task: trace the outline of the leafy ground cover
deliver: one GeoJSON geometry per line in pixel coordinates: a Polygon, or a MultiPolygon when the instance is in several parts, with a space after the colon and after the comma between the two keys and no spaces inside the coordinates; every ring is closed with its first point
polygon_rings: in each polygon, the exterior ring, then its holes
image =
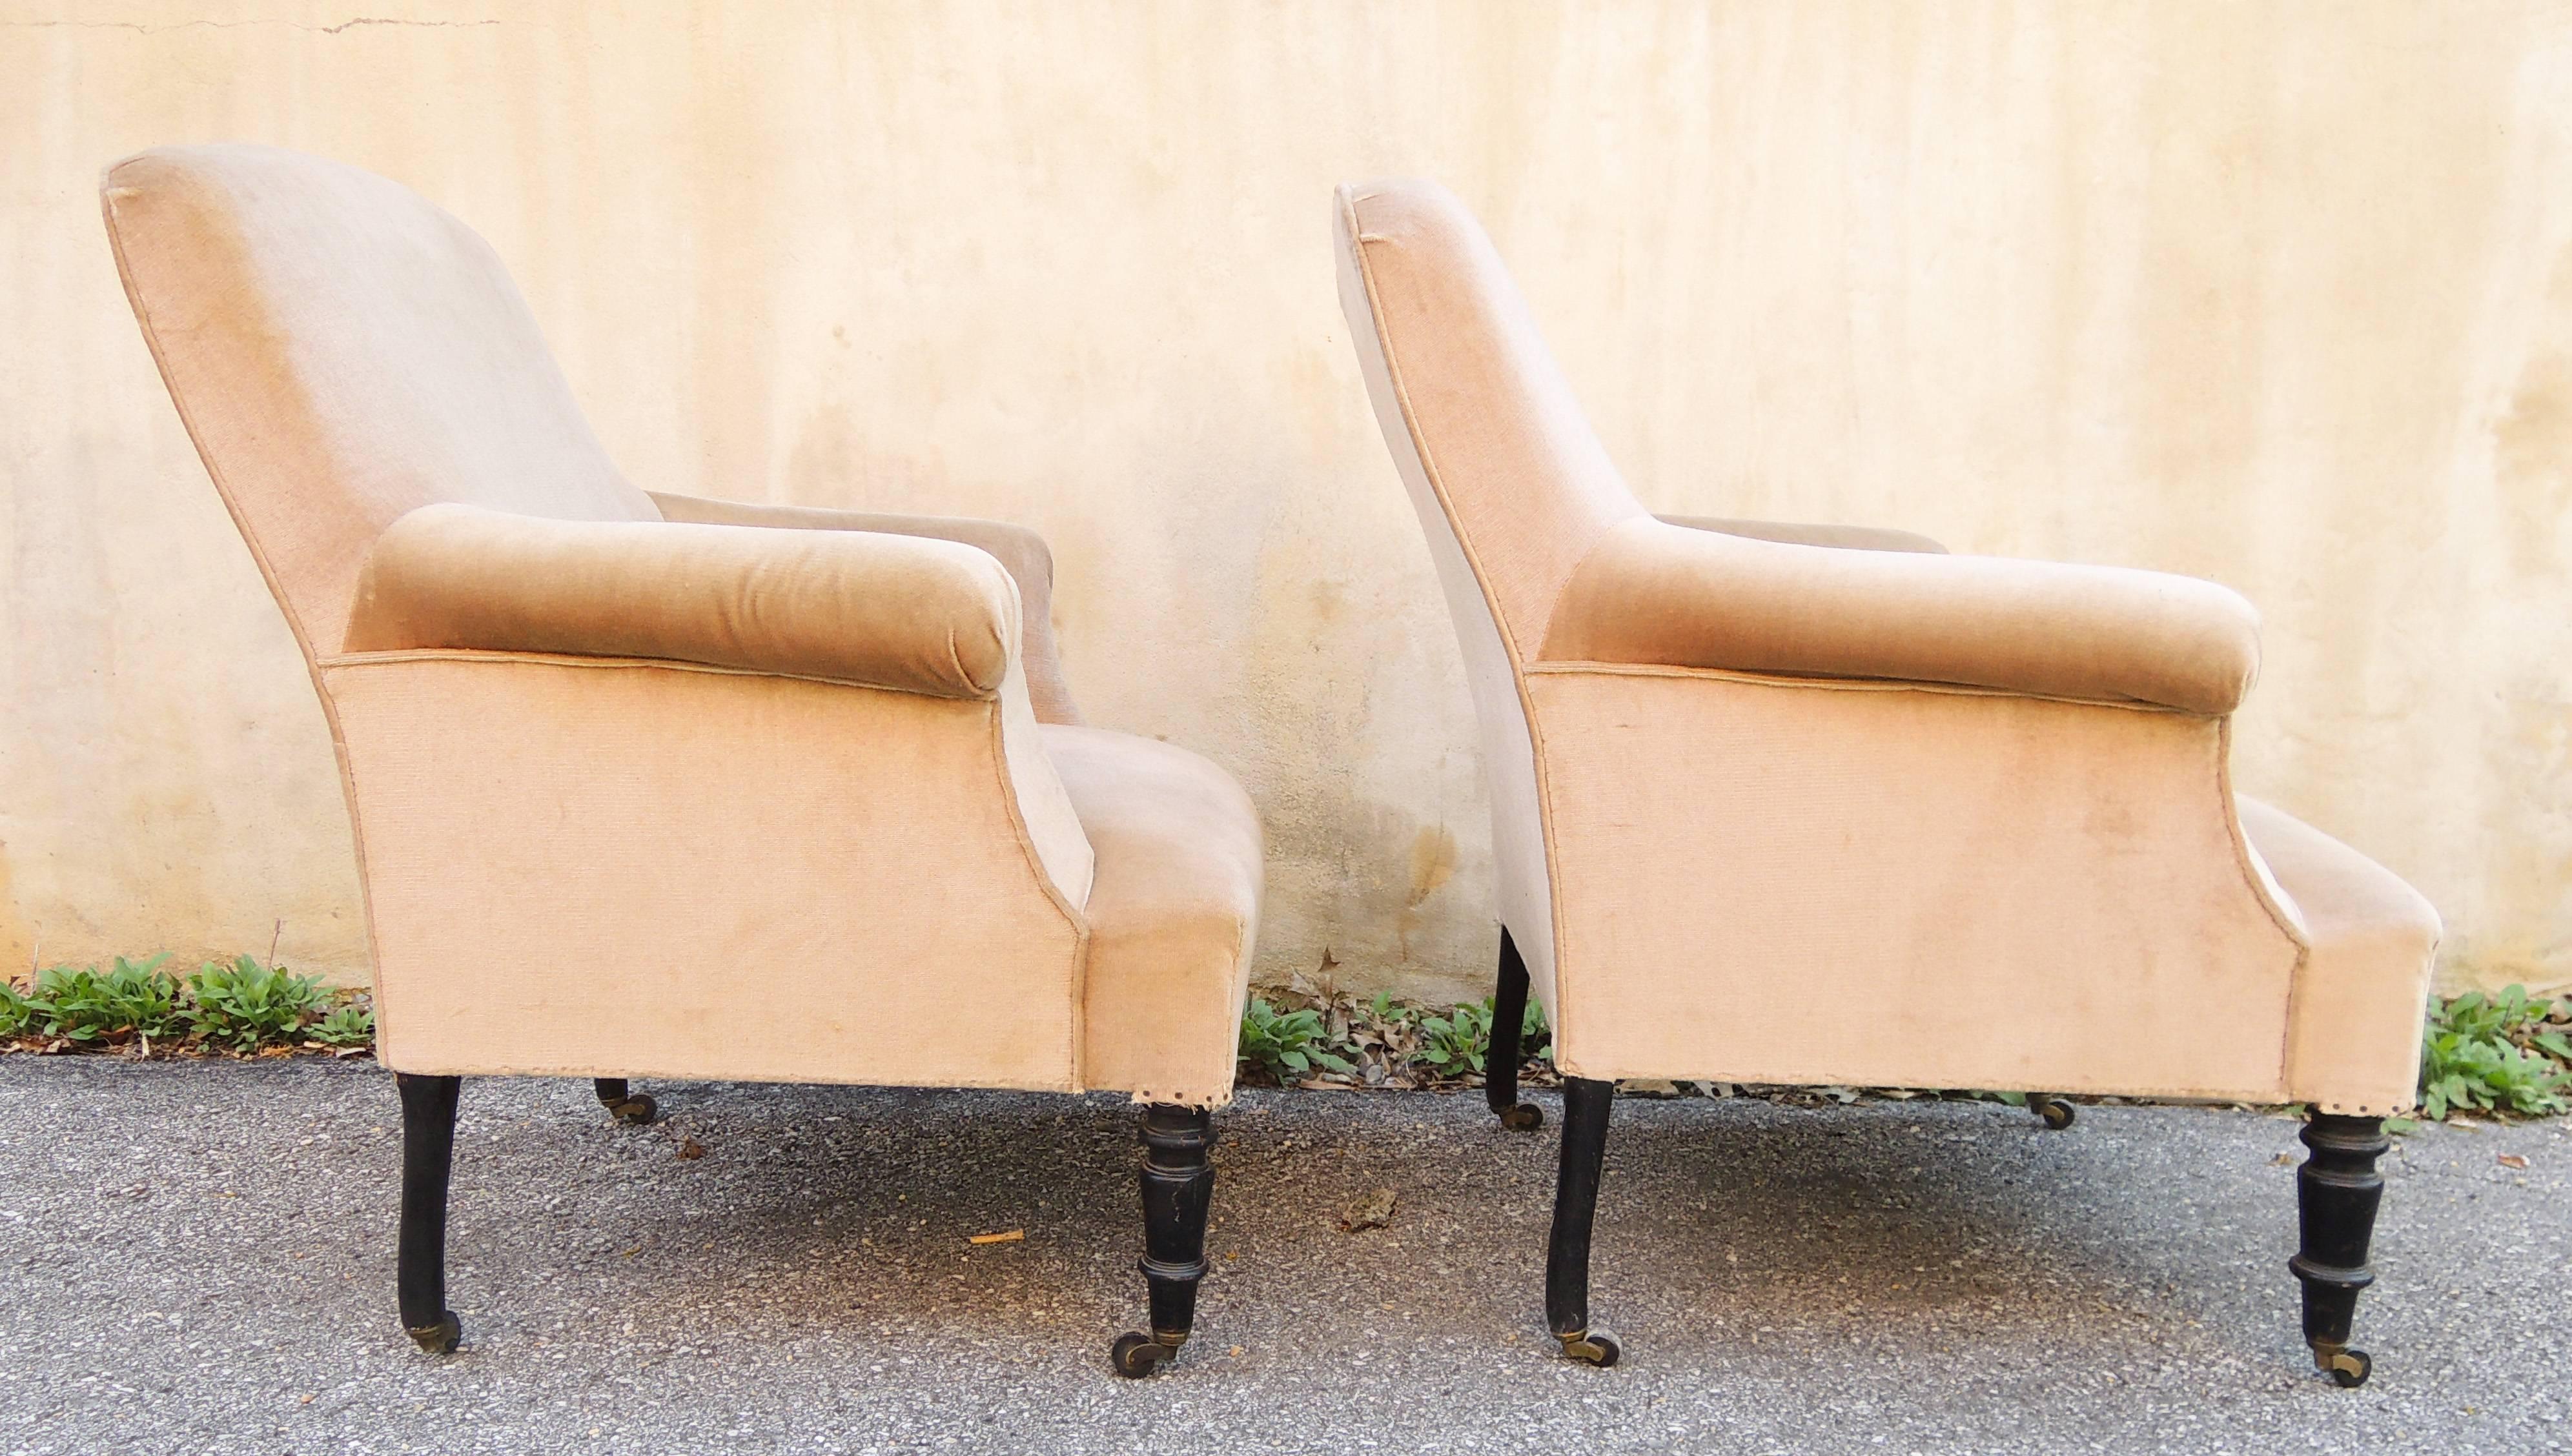
{"type": "MultiPolygon", "coordinates": [[[[1317,988],[1301,983],[1254,992],[1243,1021],[1240,1075],[1249,1084],[1314,1088],[1459,1089],[1483,1085],[1495,1008],[1491,1000],[1444,1009],[1317,988]]],[[[2572,1113],[2572,999],[2531,998],[2516,985],[2496,994],[2433,998],[2424,1037],[2420,1095],[2422,1117],[2541,1117],[2572,1113]]],[[[1661,1096],[1750,1096],[1806,1106],[1871,1098],[1956,1098],[2025,1104],[2021,1093],[1835,1087],[1786,1087],[1698,1082],[1629,1084],[1626,1091],[1661,1096]]],[[[1541,1008],[1529,1005],[1522,1035],[1522,1085],[1554,1086],[1550,1038],[1541,1008]]]]}
{"type": "Polygon", "coordinates": [[[114,1052],[135,1056],[272,1054],[307,1049],[351,1054],[370,1049],[374,1029],[370,1002],[363,993],[335,991],[311,978],[245,955],[209,962],[183,978],[168,971],[166,953],[136,962],[117,956],[108,968],[57,966],[37,972],[28,986],[0,977],[0,1049],[43,1053],[114,1052]]]}

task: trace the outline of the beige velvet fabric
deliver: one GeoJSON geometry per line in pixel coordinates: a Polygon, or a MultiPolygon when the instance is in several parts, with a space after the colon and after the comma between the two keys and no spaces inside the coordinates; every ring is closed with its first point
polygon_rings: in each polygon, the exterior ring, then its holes
{"type": "Polygon", "coordinates": [[[1932,538],[1907,531],[1861,526],[1767,522],[1755,520],[1662,515],[1655,518],[1671,525],[1769,541],[1842,549],[1934,553],[1944,553],[1946,548],[1932,538]]]}
{"type": "Polygon", "coordinates": [[[654,492],[649,494],[666,521],[890,534],[960,542],[986,552],[1006,568],[1016,585],[1021,606],[1021,657],[1036,717],[1045,724],[1077,724],[1081,722],[1061,664],[1051,614],[1053,563],[1048,545],[1037,532],[1015,524],[975,519],[858,512],[716,500],[654,492]]]}
{"type": "Polygon", "coordinates": [[[728,1078],[1070,1090],[1101,1086],[1198,1106],[1227,1102],[1260,885],[1258,820],[1241,789],[1205,760],[1148,739],[1039,723],[1074,718],[1044,622],[1051,561],[1034,535],[999,523],[781,511],[672,497],[669,518],[604,460],[490,249],[446,215],[384,180],[273,148],[215,147],[152,152],[113,167],[102,187],[108,224],[138,320],[205,460],[307,653],[340,758],[368,907],[382,1061],[401,1072],[728,1078]]]}
{"type": "Polygon", "coordinates": [[[2333,1109],[2378,1112],[2408,1106],[2418,1064],[2419,1011],[2430,990],[2431,959],[2441,931],[2438,915],[2425,899],[2399,878],[2347,846],[2269,805],[2245,797],[2239,803],[2241,826],[2297,911],[2310,946],[2308,963],[2298,980],[2286,1069],[2287,1096],[2333,1109]]]}
{"type": "Polygon", "coordinates": [[[1084,960],[1082,916],[1047,876],[1011,812],[998,704],[617,660],[422,654],[333,660],[322,669],[341,732],[377,964],[379,1057],[401,1072],[669,1076],[1072,1090],[1079,1086],[1077,1005],[1084,960]]]}
{"type": "Polygon", "coordinates": [[[366,551],[388,525],[419,506],[447,500],[566,520],[655,520],[655,507],[609,462],[572,398],[525,304],[486,243],[452,217],[400,186],[355,168],[276,148],[223,145],[159,149],[120,161],[105,174],[101,198],[127,291],[185,423],[309,654],[338,652],[366,551]]]}
{"type": "Polygon", "coordinates": [[[1046,726],[1042,737],[1096,853],[1096,880],[1087,908],[1089,932],[1082,1067],[1088,1086],[1131,1092],[1142,1101],[1201,1102],[1231,1085],[1247,982],[1242,973],[1255,939],[1262,889],[1263,844],[1257,815],[1239,785],[1214,764],[1184,749],[1139,736],[1073,726],[1046,726]]]}
{"type": "Polygon", "coordinates": [[[1941,554],[1830,549],[1682,528],[1646,516],[1629,519],[1607,531],[1564,588],[1541,659],[1711,668],[1799,677],[1848,677],[1986,687],[2040,696],[2147,704],[2221,715],[2239,706],[2257,667],[2257,618],[2246,600],[2214,583],[2144,571],[1941,554]]]}
{"type": "Polygon", "coordinates": [[[1421,519],[1459,632],[1493,785],[1500,905],[1554,1023],[1557,1063],[1574,1075],[2014,1089],[2316,1102],[2324,1110],[2379,1114],[2410,1104],[2435,917],[2406,886],[2346,847],[2231,791],[2228,721],[2256,672],[2256,615],[2221,586],[2158,574],[1946,555],[1910,534],[1650,516],[1601,450],[1486,236],[1456,199],[1430,183],[1343,187],[1336,210],[1341,295],[1378,419],[1421,519]]]}
{"type": "Polygon", "coordinates": [[[345,646],[349,652],[457,648],[675,660],[963,698],[995,698],[1016,651],[1018,606],[1009,576],[987,553],[954,543],[868,533],[814,532],[781,534],[736,527],[639,522],[562,522],[457,504],[437,504],[404,515],[379,536],[362,570],[345,646]]]}

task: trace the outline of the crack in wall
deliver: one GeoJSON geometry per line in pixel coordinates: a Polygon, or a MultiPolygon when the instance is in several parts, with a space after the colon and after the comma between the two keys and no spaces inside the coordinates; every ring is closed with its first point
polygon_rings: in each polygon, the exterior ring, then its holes
{"type": "Polygon", "coordinates": [[[0,22],[0,28],[25,29],[46,28],[115,29],[150,35],[197,28],[225,29],[264,26],[280,26],[310,33],[334,35],[360,27],[465,28],[496,27],[504,23],[498,19],[452,21],[370,17],[356,17],[333,25],[318,26],[283,20],[265,19],[237,21],[197,20],[159,26],[135,22],[55,20],[0,22]]]}

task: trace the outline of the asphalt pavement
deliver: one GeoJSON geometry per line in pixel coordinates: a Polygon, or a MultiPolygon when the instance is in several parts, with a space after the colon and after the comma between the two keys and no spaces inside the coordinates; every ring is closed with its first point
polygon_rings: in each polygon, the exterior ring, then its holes
{"type": "Polygon", "coordinates": [[[1619,1101],[1600,1209],[1593,1309],[1623,1338],[1624,1362],[1603,1371],[1560,1360],[1539,1316],[1555,1135],[1503,1132],[1472,1095],[1252,1092],[1220,1119],[1219,1177],[1197,1335],[1174,1367],[1143,1383],[1112,1377],[1104,1351],[1142,1312],[1132,1111],[1114,1099],[722,1084],[647,1084],[666,1116],[647,1129],[612,1125],[581,1082],[467,1081],[458,1136],[448,1283],[466,1343],[446,1359],[418,1353],[397,1327],[391,1288],[400,1125],[389,1076],[364,1061],[159,1062],[0,1056],[0,1453],[675,1452],[1803,1453],[2541,1453],[2572,1445],[2572,1122],[2420,1131],[2397,1141],[2357,1340],[2376,1360],[2369,1386],[2341,1392],[2309,1369],[2289,1274],[2295,1123],[2252,1111],[2092,1105],[2062,1134],[2001,1105],[1878,1101],[1808,1110],[1746,1100],[1619,1101]],[[1338,1215],[1379,1188],[1397,1195],[1388,1226],[1343,1233],[1338,1215]]]}

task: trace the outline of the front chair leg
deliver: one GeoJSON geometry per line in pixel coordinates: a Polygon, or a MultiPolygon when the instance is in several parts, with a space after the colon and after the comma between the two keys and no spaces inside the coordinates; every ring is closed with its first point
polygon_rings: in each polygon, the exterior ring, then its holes
{"type": "Polygon", "coordinates": [[[2298,1171],[2299,1252],[2290,1259],[2289,1269],[2302,1283],[2303,1332],[2317,1366],[2344,1389],[2363,1385],[2372,1371],[2367,1352],[2348,1347],[2358,1293],[2374,1281],[2367,1255],[2384,1183],[2374,1164],[2390,1147],[2379,1119],[2316,1113],[2298,1136],[2311,1152],[2298,1171]]]}
{"type": "Polygon", "coordinates": [[[1118,1375],[1144,1377],[1174,1357],[1191,1332],[1197,1288],[1205,1272],[1204,1234],[1214,1178],[1209,1156],[1213,1135],[1210,1111],[1155,1103],[1144,1109],[1140,1131],[1145,1148],[1140,1181],[1145,1223],[1146,1253],[1140,1263],[1149,1291],[1149,1334],[1127,1331],[1112,1342],[1111,1359],[1118,1375]]]}
{"type": "Polygon", "coordinates": [[[1522,1033],[1529,990],[1529,973],[1506,925],[1502,932],[1494,1015],[1486,1064],[1486,1092],[1488,1105],[1507,1130],[1528,1131],[1542,1128],[1544,1119],[1541,1109],[1518,1099],[1522,1033]]]}
{"type": "Polygon", "coordinates": [[[618,1123],[637,1126],[652,1123],[658,1106],[652,1096],[630,1093],[628,1080],[621,1078],[594,1078],[594,1090],[599,1101],[618,1123]]]}
{"type": "Polygon", "coordinates": [[[1566,1076],[1563,1081],[1564,1117],[1557,1195],[1548,1252],[1546,1296],[1548,1324],[1569,1357],[1603,1367],[1615,1365],[1621,1354],[1621,1346],[1611,1331],[1590,1324],[1588,1288],[1593,1225],[1614,1086],[1607,1081],[1566,1076]]]}
{"type": "Polygon", "coordinates": [[[408,1333],[422,1349],[437,1355],[452,1352],[460,1337],[460,1321],[444,1301],[444,1236],[459,1078],[394,1074],[403,1110],[403,1166],[397,1249],[397,1293],[400,1316],[408,1333]]]}

